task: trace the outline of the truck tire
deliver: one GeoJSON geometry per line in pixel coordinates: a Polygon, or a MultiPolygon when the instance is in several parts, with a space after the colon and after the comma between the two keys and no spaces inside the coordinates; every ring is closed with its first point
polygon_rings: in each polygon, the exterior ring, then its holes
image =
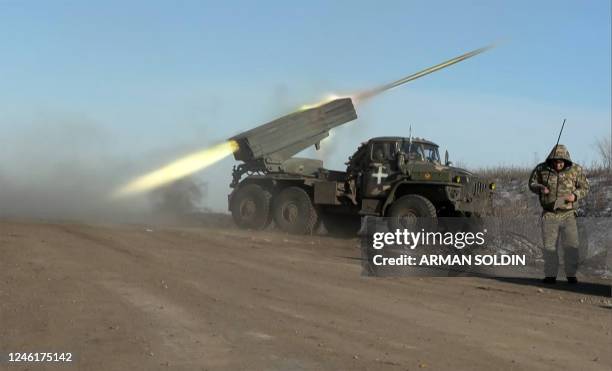
{"type": "Polygon", "coordinates": [[[318,220],[318,215],[307,192],[301,188],[295,186],[286,188],[279,193],[273,200],[272,213],[275,223],[280,229],[286,232],[294,234],[313,234],[318,220]]]}
{"type": "Polygon", "coordinates": [[[322,213],[321,216],[324,225],[329,235],[336,237],[341,237],[345,238],[352,237],[356,237],[361,225],[361,218],[358,216],[329,213],[322,213]]]}
{"type": "Polygon", "coordinates": [[[398,229],[407,229],[419,231],[423,228],[427,231],[433,230],[437,224],[436,207],[426,198],[419,195],[412,194],[403,196],[393,202],[390,207],[387,214],[389,228],[392,232],[398,229]]]}
{"type": "Polygon", "coordinates": [[[244,229],[248,229],[261,230],[266,228],[270,224],[271,220],[270,204],[271,194],[267,190],[256,184],[249,184],[239,188],[232,197],[231,206],[231,211],[233,219],[237,226],[244,229]]]}

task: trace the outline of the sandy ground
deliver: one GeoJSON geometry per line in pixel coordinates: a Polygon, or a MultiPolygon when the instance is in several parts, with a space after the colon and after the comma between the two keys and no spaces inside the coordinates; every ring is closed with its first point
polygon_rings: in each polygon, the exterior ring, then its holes
{"type": "Polygon", "coordinates": [[[612,362],[612,305],[609,286],[593,284],[544,288],[534,281],[513,282],[478,278],[362,278],[357,241],[318,237],[298,237],[269,232],[256,233],[225,229],[130,226],[98,226],[0,221],[0,350],[4,359],[9,352],[73,352],[72,364],[0,363],[0,369],[161,370],[384,370],[525,370],[611,370],[612,362]]]}

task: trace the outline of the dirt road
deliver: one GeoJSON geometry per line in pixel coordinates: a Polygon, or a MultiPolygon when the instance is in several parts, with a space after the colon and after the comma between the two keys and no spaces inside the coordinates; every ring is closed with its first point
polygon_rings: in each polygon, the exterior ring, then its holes
{"type": "Polygon", "coordinates": [[[72,364],[0,363],[0,369],[161,370],[323,370],[418,370],[566,369],[585,370],[609,370],[612,366],[612,312],[608,286],[582,284],[570,291],[567,284],[545,289],[531,281],[516,283],[477,278],[362,278],[357,241],[317,237],[297,237],[268,232],[255,233],[226,229],[184,228],[132,226],[98,226],[0,221],[0,351],[5,359],[8,352],[73,352],[72,364]]]}

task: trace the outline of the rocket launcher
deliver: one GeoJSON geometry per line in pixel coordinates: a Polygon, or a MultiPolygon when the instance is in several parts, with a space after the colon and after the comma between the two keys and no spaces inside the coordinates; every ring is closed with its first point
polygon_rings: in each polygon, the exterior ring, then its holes
{"type": "Polygon", "coordinates": [[[294,155],[311,146],[319,147],[320,141],[328,136],[331,129],[356,119],[357,115],[351,98],[340,98],[323,104],[287,115],[230,138],[238,144],[238,149],[234,154],[235,159],[249,165],[252,170],[280,171],[283,163],[294,155]]]}

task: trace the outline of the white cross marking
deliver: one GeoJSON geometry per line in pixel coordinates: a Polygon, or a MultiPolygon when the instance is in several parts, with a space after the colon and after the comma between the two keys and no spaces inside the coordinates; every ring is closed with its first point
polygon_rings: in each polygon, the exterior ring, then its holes
{"type": "Polygon", "coordinates": [[[383,170],[383,166],[379,166],[378,168],[378,172],[377,173],[373,173],[372,176],[373,177],[377,178],[377,184],[380,185],[381,183],[382,178],[385,178],[389,175],[387,174],[382,172],[383,170]]]}

